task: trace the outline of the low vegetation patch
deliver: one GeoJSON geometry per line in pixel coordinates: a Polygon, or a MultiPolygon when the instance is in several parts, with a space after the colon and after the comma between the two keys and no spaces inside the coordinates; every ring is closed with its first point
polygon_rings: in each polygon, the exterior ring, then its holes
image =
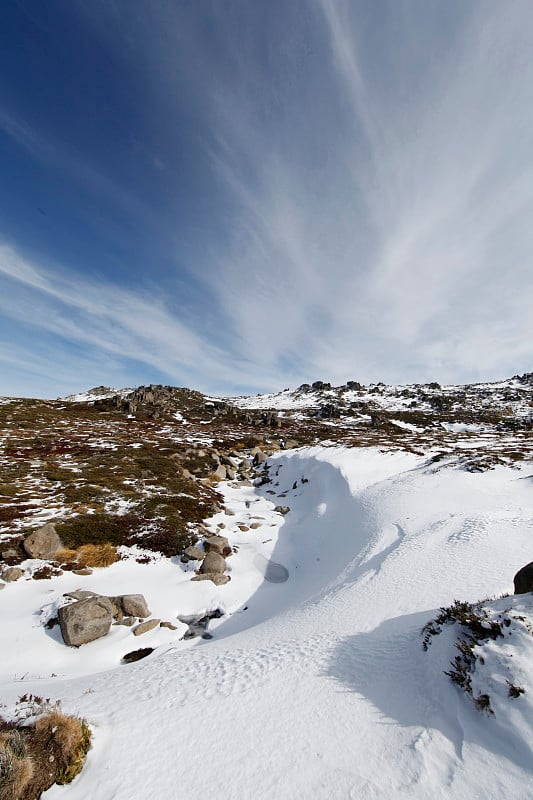
{"type": "MultiPolygon", "coordinates": [[[[490,640],[496,640],[504,637],[505,630],[512,625],[513,619],[508,610],[491,614],[479,603],[474,605],[456,600],[451,606],[441,609],[439,615],[425,625],[422,631],[424,650],[428,650],[433,637],[440,634],[444,625],[458,625],[460,629],[455,645],[457,653],[450,665],[450,669],[443,671],[452,681],[469,695],[477,708],[492,713],[490,697],[487,693],[474,694],[472,680],[477,664],[484,665],[484,659],[480,648],[490,640]]],[[[508,696],[517,698],[525,690],[508,681],[509,689],[508,696]]],[[[521,620],[521,617],[514,617],[515,620],[521,620]]]]}
{"type": "Polygon", "coordinates": [[[26,695],[20,698],[18,710],[29,709],[30,719],[7,721],[0,717],[0,800],[38,800],[43,792],[55,783],[62,784],[70,783],[82,769],[90,746],[91,732],[85,720],[63,713],[59,703],[52,704],[43,698],[26,695]]]}

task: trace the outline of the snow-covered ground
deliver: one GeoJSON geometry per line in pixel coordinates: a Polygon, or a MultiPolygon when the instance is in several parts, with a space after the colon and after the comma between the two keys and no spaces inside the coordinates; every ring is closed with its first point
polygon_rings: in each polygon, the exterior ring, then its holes
{"type": "Polygon", "coordinates": [[[142,566],[132,558],[87,577],[66,574],[50,581],[19,581],[0,592],[2,623],[1,696],[8,712],[20,695],[30,692],[62,701],[65,709],[85,715],[94,730],[93,746],[82,774],[68,787],[52,787],[46,798],[117,800],[218,797],[224,800],[338,798],[464,798],[524,800],[533,795],[533,682],[531,675],[533,594],[494,601],[524,619],[514,636],[491,642],[475,680],[495,697],[493,716],[483,713],[443,674],[454,656],[454,627],[435,637],[427,652],[422,649],[421,627],[456,598],[472,602],[513,591],[512,575],[533,557],[532,465],[473,473],[460,469],[456,460],[433,460],[409,453],[319,446],[274,454],[269,460],[272,483],[261,487],[222,484],[227,508],[209,522],[214,531],[219,523],[237,552],[228,559],[232,580],[224,586],[190,582],[192,568],[162,558],[142,566]],[[177,630],[157,629],[136,639],[128,628],[116,626],[108,637],[76,649],[65,648],[56,631],[42,625],[65,591],[86,587],[101,593],[143,592],[154,616],[175,622],[177,630]],[[219,608],[227,614],[209,624],[213,639],[180,641],[186,627],[176,617],[219,608]],[[149,658],[128,666],[118,665],[122,654],[146,645],[157,649],[149,658]],[[288,570],[288,581],[270,582],[272,561],[288,570]],[[518,698],[506,697],[507,679],[525,690],[518,698]],[[291,507],[286,517],[273,510],[277,504],[291,507]]]}

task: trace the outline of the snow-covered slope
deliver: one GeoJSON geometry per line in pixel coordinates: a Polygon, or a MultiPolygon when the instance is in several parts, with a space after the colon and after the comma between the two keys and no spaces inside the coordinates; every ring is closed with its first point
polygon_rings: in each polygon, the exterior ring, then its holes
{"type": "Polygon", "coordinates": [[[271,483],[260,486],[222,484],[226,507],[209,522],[213,531],[220,523],[237,551],[230,559],[232,582],[219,587],[188,583],[187,568],[163,558],[143,567],[126,561],[86,578],[66,574],[43,584],[16,583],[0,592],[0,608],[5,621],[2,695],[9,710],[23,692],[62,698],[65,708],[86,716],[94,730],[94,744],[83,772],[70,787],[53,787],[45,796],[64,800],[154,798],[338,798],[470,798],[524,800],[533,794],[532,656],[533,594],[498,600],[525,620],[520,636],[492,642],[486,673],[477,673],[483,689],[494,693],[494,715],[483,714],[444,674],[454,656],[455,629],[447,629],[423,651],[421,629],[440,609],[457,598],[472,602],[513,590],[512,575],[531,558],[533,522],[531,465],[499,466],[484,472],[466,472],[457,458],[440,459],[398,450],[317,446],[275,453],[269,459],[271,483]],[[183,629],[147,633],[136,646],[130,630],[113,630],[108,638],[69,652],[39,621],[40,606],[56,603],[67,589],[88,587],[105,593],[113,586],[119,591],[144,591],[155,615],[170,618],[220,607],[229,613],[210,624],[213,640],[179,641],[183,629]],[[119,655],[137,646],[156,646],[155,654],[135,665],[118,666],[119,655]],[[281,583],[265,580],[271,561],[286,568],[289,579],[281,583]],[[509,699],[501,689],[507,678],[525,690],[519,697],[509,699]],[[273,510],[278,503],[291,507],[285,517],[273,510]]]}

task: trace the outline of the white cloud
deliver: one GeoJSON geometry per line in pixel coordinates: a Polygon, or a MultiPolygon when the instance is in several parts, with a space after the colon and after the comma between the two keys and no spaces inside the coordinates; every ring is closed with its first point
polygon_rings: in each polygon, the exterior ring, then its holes
{"type": "Polygon", "coordinates": [[[177,314],[170,311],[161,298],[153,296],[144,297],[141,290],[135,292],[126,290],[110,283],[95,283],[64,273],[48,270],[27,260],[11,247],[0,244],[0,274],[8,278],[0,297],[0,308],[5,316],[62,338],[67,341],[82,343],[106,353],[144,363],[179,381],[194,379],[202,387],[218,385],[224,387],[247,383],[246,371],[254,372],[252,365],[220,348],[216,344],[181,322],[177,314]]]}
{"type": "MultiPolygon", "coordinates": [[[[43,267],[6,246],[0,248],[0,266],[18,303],[0,297],[4,313],[115,356],[139,360],[181,381],[214,391],[238,385],[265,389],[316,378],[399,381],[426,380],[455,381],[497,377],[531,368],[533,345],[531,255],[533,248],[532,84],[533,18],[529,1],[455,3],[436,12],[434,4],[356,4],[340,0],[299,5],[299,14],[270,20],[267,56],[257,57],[255,4],[210,5],[212,33],[206,40],[194,12],[155,1],[145,19],[118,2],[107,17],[98,3],[85,5],[104,46],[117,48],[124,68],[142,69],[153,126],[179,132],[182,97],[203,140],[219,218],[198,221],[206,243],[197,241],[196,260],[186,265],[215,304],[203,310],[217,319],[215,330],[194,317],[195,310],[142,288],[124,290],[115,284],[68,278],[68,273],[43,267]]],[[[3,117],[4,127],[37,157],[49,157],[49,149],[18,121],[3,117]]],[[[160,153],[166,176],[172,175],[172,152],[160,153]]],[[[141,202],[131,213],[148,221],[149,214],[141,202]]],[[[94,179],[95,188],[107,193],[107,177],[94,179]]]]}

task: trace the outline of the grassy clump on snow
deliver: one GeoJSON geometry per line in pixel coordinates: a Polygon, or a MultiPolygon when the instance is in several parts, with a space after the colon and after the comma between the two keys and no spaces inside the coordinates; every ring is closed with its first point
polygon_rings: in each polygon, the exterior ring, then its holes
{"type": "Polygon", "coordinates": [[[0,800],[38,800],[42,793],[55,783],[62,784],[70,783],[82,769],[90,746],[91,732],[85,720],[62,712],[59,703],[51,704],[43,698],[25,695],[18,702],[34,721],[6,721],[0,718],[0,800]]]}

